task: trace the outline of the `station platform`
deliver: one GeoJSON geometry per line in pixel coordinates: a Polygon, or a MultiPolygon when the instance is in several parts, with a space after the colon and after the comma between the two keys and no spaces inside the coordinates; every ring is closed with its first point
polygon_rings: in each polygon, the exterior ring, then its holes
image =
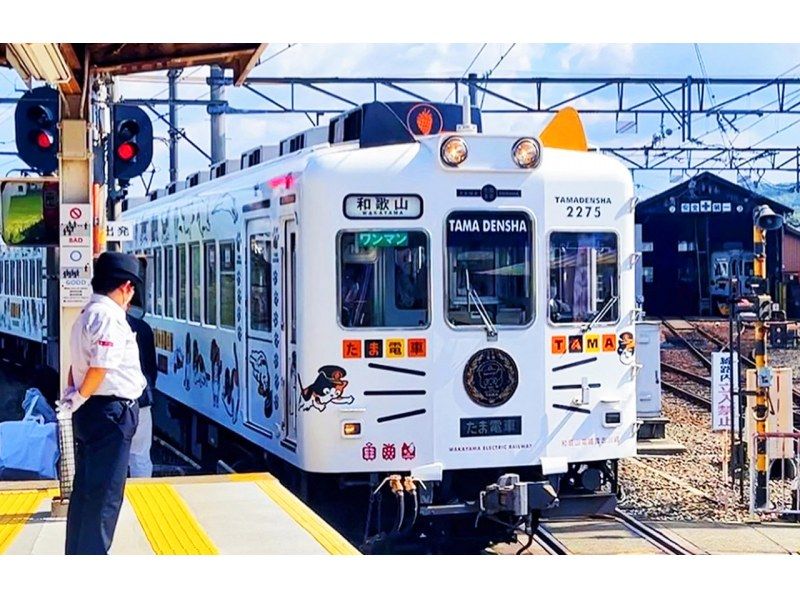
{"type": "MultiPolygon", "coordinates": [[[[347,540],[268,473],[130,479],[126,486],[125,498],[110,553],[136,555],[169,554],[173,555],[256,554],[295,555],[360,554],[347,540]]],[[[57,482],[0,482],[0,554],[64,554],[66,520],[50,516],[51,498],[57,494],[57,482]]]]}

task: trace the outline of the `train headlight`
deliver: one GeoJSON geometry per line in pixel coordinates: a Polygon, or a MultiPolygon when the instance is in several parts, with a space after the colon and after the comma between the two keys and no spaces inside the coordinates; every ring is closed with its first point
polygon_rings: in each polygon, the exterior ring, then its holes
{"type": "Polygon", "coordinates": [[[515,143],[512,150],[512,155],[515,163],[522,168],[534,168],[538,166],[541,159],[541,145],[536,139],[530,138],[522,138],[515,143]]]}
{"type": "Polygon", "coordinates": [[[361,435],[361,422],[344,422],[342,428],[342,435],[345,437],[357,437],[361,435]]]}
{"type": "Polygon", "coordinates": [[[441,158],[448,166],[456,167],[465,161],[468,155],[468,150],[467,145],[464,139],[458,136],[454,136],[446,139],[441,147],[441,158]]]}

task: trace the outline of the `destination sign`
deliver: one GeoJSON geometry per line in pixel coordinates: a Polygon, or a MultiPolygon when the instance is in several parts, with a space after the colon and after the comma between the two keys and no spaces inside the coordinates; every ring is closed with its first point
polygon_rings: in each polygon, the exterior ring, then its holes
{"type": "Polygon", "coordinates": [[[524,212],[492,212],[470,211],[459,211],[449,214],[447,221],[447,236],[449,245],[469,244],[475,242],[486,242],[499,243],[505,245],[518,245],[530,243],[532,224],[528,214],[524,212]]]}
{"type": "Polygon", "coordinates": [[[462,438],[475,437],[519,435],[523,434],[521,423],[523,419],[519,416],[513,416],[509,417],[460,418],[460,435],[462,438]]]}
{"type": "Polygon", "coordinates": [[[361,248],[386,247],[404,247],[408,246],[408,232],[398,231],[377,231],[373,232],[363,232],[357,233],[357,246],[361,248]]]}
{"type": "Polygon", "coordinates": [[[422,197],[416,195],[349,195],[345,197],[343,207],[344,215],[350,219],[417,219],[422,215],[423,207],[422,197]]]}

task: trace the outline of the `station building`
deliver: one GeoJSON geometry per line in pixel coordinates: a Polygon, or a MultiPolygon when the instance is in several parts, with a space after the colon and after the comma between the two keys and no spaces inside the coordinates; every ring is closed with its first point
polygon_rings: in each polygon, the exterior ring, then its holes
{"type": "MultiPolygon", "coordinates": [[[[752,273],[753,227],[753,210],[764,203],[781,215],[788,216],[793,212],[792,208],[706,171],[639,203],[636,208],[636,239],[641,258],[636,264],[639,271],[637,295],[644,300],[642,307],[650,317],[692,317],[720,315],[720,307],[728,293],[727,283],[723,282],[731,273],[743,280],[752,273]]],[[[772,296],[781,303],[790,318],[800,318],[800,231],[786,224],[782,229],[769,232],[767,238],[767,266],[772,296]]]]}

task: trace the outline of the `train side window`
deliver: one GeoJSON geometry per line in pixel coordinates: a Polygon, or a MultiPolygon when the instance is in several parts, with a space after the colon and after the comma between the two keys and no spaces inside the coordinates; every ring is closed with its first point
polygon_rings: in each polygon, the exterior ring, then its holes
{"type": "Polygon", "coordinates": [[[154,275],[154,258],[151,250],[146,250],[146,261],[145,286],[147,295],[146,298],[146,306],[145,311],[150,314],[154,313],[155,282],[154,275]]]}
{"type": "Polygon", "coordinates": [[[202,286],[201,281],[202,272],[200,244],[196,242],[189,244],[189,274],[190,278],[189,295],[189,302],[190,306],[189,317],[190,321],[199,323],[201,314],[201,290],[202,286]]]}
{"type": "Polygon", "coordinates": [[[219,246],[219,259],[220,282],[219,294],[220,316],[220,326],[227,328],[235,328],[235,274],[236,252],[236,245],[234,241],[220,241],[219,246]]]}
{"type": "Polygon", "coordinates": [[[174,277],[175,273],[174,262],[174,246],[167,246],[164,251],[165,289],[164,288],[165,308],[165,316],[171,318],[175,316],[174,305],[174,288],[175,284],[174,277]]]}
{"type": "Polygon", "coordinates": [[[447,265],[447,319],[452,326],[485,326],[486,317],[496,326],[525,326],[532,321],[534,312],[533,255],[533,223],[528,213],[521,211],[455,211],[448,215],[446,223],[447,265]]]}
{"type": "Polygon", "coordinates": [[[610,232],[553,232],[550,237],[549,250],[549,262],[550,266],[548,308],[550,320],[555,323],[590,322],[599,317],[598,322],[612,322],[617,320],[619,311],[618,298],[619,293],[618,270],[618,245],[617,234],[610,232]]]}
{"type": "Polygon", "coordinates": [[[217,321],[217,273],[216,244],[213,240],[205,243],[204,247],[205,259],[205,303],[204,308],[205,316],[204,320],[206,324],[212,325],[216,325],[217,321]]]}
{"type": "Polygon", "coordinates": [[[250,330],[270,332],[272,328],[272,281],[271,244],[269,236],[265,233],[251,234],[249,239],[250,263],[250,278],[249,282],[250,304],[250,330]]]}
{"type": "Polygon", "coordinates": [[[374,230],[340,233],[338,241],[339,276],[338,309],[340,323],[346,328],[424,328],[430,323],[429,302],[429,241],[426,233],[419,231],[397,230],[374,230]]]}
{"type": "Polygon", "coordinates": [[[162,316],[163,314],[163,273],[162,248],[156,248],[154,252],[154,265],[155,263],[154,272],[155,295],[154,314],[162,316]]]}
{"type": "Polygon", "coordinates": [[[176,256],[177,256],[177,308],[177,319],[186,320],[187,311],[186,307],[187,289],[186,247],[187,246],[182,244],[177,246],[176,256]]]}
{"type": "Polygon", "coordinates": [[[36,267],[36,263],[33,259],[28,262],[30,274],[31,296],[38,299],[39,293],[38,294],[39,287],[39,281],[37,276],[36,267]]]}

